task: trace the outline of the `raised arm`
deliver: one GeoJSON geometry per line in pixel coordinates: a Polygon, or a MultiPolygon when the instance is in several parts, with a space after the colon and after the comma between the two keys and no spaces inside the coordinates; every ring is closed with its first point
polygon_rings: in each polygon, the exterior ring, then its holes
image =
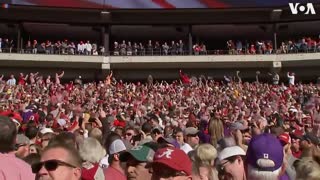
{"type": "Polygon", "coordinates": [[[63,72],[59,75],[57,76],[60,78],[62,78],[64,75],[64,71],[61,71],[63,72]]]}
{"type": "Polygon", "coordinates": [[[239,77],[240,71],[237,71],[236,74],[237,80],[238,78],[238,83],[240,83],[241,85],[242,81],[242,80],[240,76],[239,77]]]}
{"type": "Polygon", "coordinates": [[[111,79],[113,75],[113,71],[111,70],[109,75],[106,77],[109,79],[111,79]]]}
{"type": "Polygon", "coordinates": [[[23,79],[26,81],[28,79],[29,75],[27,74],[23,79]]]}

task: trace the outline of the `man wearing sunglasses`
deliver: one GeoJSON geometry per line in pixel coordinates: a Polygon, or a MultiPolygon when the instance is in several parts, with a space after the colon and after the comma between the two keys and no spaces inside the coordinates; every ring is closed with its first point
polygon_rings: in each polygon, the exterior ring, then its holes
{"type": "Polygon", "coordinates": [[[34,173],[33,175],[29,165],[15,156],[15,153],[14,155],[16,141],[17,131],[15,123],[10,119],[8,117],[0,116],[0,179],[21,180],[34,180],[35,178],[34,173]]]}
{"type": "Polygon", "coordinates": [[[63,144],[55,144],[47,147],[44,151],[41,158],[40,162],[32,165],[32,169],[33,173],[37,174],[39,180],[81,180],[81,159],[79,155],[77,150],[73,147],[69,145],[63,144]]]}
{"type": "Polygon", "coordinates": [[[24,158],[29,155],[29,149],[30,141],[28,137],[27,137],[23,134],[18,134],[16,140],[15,148],[16,152],[15,151],[16,156],[20,158],[24,158]]]}

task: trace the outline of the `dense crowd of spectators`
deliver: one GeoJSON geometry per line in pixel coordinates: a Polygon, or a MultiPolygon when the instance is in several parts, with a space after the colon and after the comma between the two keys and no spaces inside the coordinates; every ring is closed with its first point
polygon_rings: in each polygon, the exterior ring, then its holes
{"type": "Polygon", "coordinates": [[[225,76],[225,80],[220,82],[209,80],[204,76],[193,78],[181,71],[176,75],[181,78],[170,83],[165,81],[157,82],[150,75],[145,83],[125,83],[113,76],[112,72],[101,82],[82,83],[81,79],[64,84],[60,82],[64,72],[56,74],[53,80],[49,75],[46,80],[39,73],[21,74],[17,81],[12,74],[9,79],[2,76],[0,80],[0,176],[10,180],[49,179],[73,180],[86,179],[113,179],[117,180],[134,179],[142,180],[177,179],[239,179],[243,180],[296,179],[318,179],[320,175],[320,92],[317,84],[307,84],[295,83],[295,74],[291,72],[287,74],[287,79],[281,81],[277,73],[270,73],[271,84],[259,83],[260,72],[257,72],[257,82],[242,82],[239,70],[236,77],[225,76]]]}
{"type": "Polygon", "coordinates": [[[269,54],[273,53],[273,46],[272,41],[269,40],[267,41],[258,40],[254,42],[250,42],[246,41],[244,42],[237,40],[239,41],[228,40],[227,42],[228,54],[269,54]]]}
{"type": "MultiPolygon", "coordinates": [[[[99,47],[94,43],[90,43],[90,41],[80,41],[77,43],[68,40],[60,41],[53,42],[48,40],[44,42],[38,42],[37,40],[33,40],[33,41],[28,40],[26,44],[19,52],[22,53],[44,54],[56,54],[73,55],[77,54],[78,55],[100,55],[104,54],[105,51],[103,47],[99,47]]],[[[13,40],[5,39],[3,41],[1,37],[0,39],[0,52],[9,53],[13,52],[17,52],[15,45],[13,40]]]]}
{"type": "Polygon", "coordinates": [[[121,55],[122,56],[127,56],[136,55],[134,56],[141,55],[184,55],[186,50],[185,46],[182,40],[177,41],[179,42],[171,41],[171,45],[166,42],[165,41],[162,45],[157,40],[154,44],[150,39],[146,45],[145,46],[142,42],[138,43],[134,42],[133,45],[129,40],[126,44],[126,42],[124,39],[121,44],[117,42],[114,42],[113,53],[113,55],[117,56],[121,55]]]}
{"type": "MultiPolygon", "coordinates": [[[[278,49],[274,49],[274,42],[270,40],[264,41],[260,40],[260,41],[251,42],[245,41],[244,42],[239,40],[238,41],[228,40],[227,43],[228,54],[258,54],[289,53],[296,53],[319,52],[320,50],[320,41],[318,38],[304,37],[303,38],[295,40],[289,40],[281,42],[281,44],[278,49]]],[[[219,54],[225,54],[225,52],[221,51],[215,51],[215,53],[219,54]]]]}
{"type": "Polygon", "coordinates": [[[8,38],[2,39],[0,36],[0,53],[3,52],[11,53],[13,46],[14,48],[13,40],[9,40],[8,38]]]}
{"type": "Polygon", "coordinates": [[[314,39],[310,37],[305,37],[296,41],[292,40],[291,40],[284,42],[281,43],[280,50],[279,48],[280,53],[292,53],[305,52],[303,53],[310,52],[320,52],[320,39],[314,39]]]}
{"type": "MultiPolygon", "coordinates": [[[[237,40],[228,40],[226,43],[226,49],[214,50],[207,50],[207,46],[203,43],[197,43],[192,46],[193,55],[201,55],[214,54],[218,55],[227,54],[234,55],[251,54],[297,53],[320,52],[320,39],[308,37],[304,37],[297,40],[289,40],[281,42],[278,48],[274,48],[274,42],[270,40],[245,41],[237,40]]],[[[183,43],[183,40],[176,41],[171,41],[171,43],[155,41],[149,40],[147,44],[127,41],[124,40],[120,43],[115,41],[111,50],[111,55],[119,56],[156,55],[185,55],[189,54],[188,49],[188,44],[183,43]]],[[[98,47],[98,45],[89,41],[80,41],[77,43],[66,40],[53,42],[49,41],[41,42],[41,43],[36,40],[28,41],[21,52],[26,53],[58,54],[68,54],[72,55],[76,54],[81,55],[103,55],[105,51],[104,47],[98,47]]],[[[0,37],[0,52],[12,52],[15,45],[13,41],[8,39],[2,40],[0,37]]]]}
{"type": "Polygon", "coordinates": [[[97,44],[91,44],[89,40],[87,41],[80,41],[79,43],[69,42],[68,40],[52,42],[48,40],[45,42],[38,43],[37,39],[32,42],[29,40],[26,45],[24,49],[24,53],[43,54],[62,54],[67,55],[65,54],[74,55],[76,54],[81,55],[100,55],[104,53],[104,49],[102,47],[98,48],[97,44]]]}

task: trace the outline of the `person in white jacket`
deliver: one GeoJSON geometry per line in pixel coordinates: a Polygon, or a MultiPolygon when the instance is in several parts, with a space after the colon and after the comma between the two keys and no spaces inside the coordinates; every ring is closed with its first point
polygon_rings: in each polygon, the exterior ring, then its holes
{"type": "Polygon", "coordinates": [[[295,73],[291,72],[292,73],[288,72],[287,75],[289,81],[289,85],[295,85],[295,73]]]}
{"type": "Polygon", "coordinates": [[[85,43],[85,47],[84,45],[85,49],[84,47],[85,53],[87,55],[91,55],[92,50],[92,46],[89,40],[85,43]]]}
{"type": "Polygon", "coordinates": [[[82,41],[80,41],[80,42],[77,46],[77,50],[79,54],[84,54],[85,43],[84,45],[82,41]]]}

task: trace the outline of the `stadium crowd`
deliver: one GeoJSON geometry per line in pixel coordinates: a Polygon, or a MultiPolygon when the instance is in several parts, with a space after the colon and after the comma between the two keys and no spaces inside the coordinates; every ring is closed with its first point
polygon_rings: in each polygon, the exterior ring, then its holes
{"type": "Polygon", "coordinates": [[[138,43],[134,42],[132,45],[130,41],[126,42],[124,39],[121,44],[115,41],[113,51],[113,55],[117,56],[121,55],[121,56],[142,55],[181,55],[188,54],[184,52],[186,51],[185,46],[182,40],[179,40],[179,42],[171,41],[171,44],[167,44],[167,41],[162,44],[160,44],[158,40],[153,44],[152,40],[149,40],[145,47],[142,42],[138,43]]]}
{"type": "MultiPolygon", "coordinates": [[[[234,55],[245,54],[256,54],[293,53],[320,52],[320,42],[319,38],[305,37],[299,39],[282,41],[278,48],[274,48],[274,42],[270,40],[245,41],[237,40],[228,40],[224,50],[223,48],[214,50],[210,49],[208,50],[205,43],[195,43],[192,48],[194,55],[200,55],[215,54],[219,55],[226,54],[234,55]]],[[[115,41],[112,48],[110,50],[112,55],[118,56],[147,55],[188,55],[188,46],[183,40],[175,41],[171,41],[171,43],[149,40],[147,43],[140,43],[123,40],[121,43],[115,41]]],[[[36,40],[31,41],[29,40],[23,48],[22,53],[58,54],[81,55],[102,55],[106,52],[104,48],[94,43],[90,43],[90,41],[80,41],[77,43],[66,40],[53,42],[48,40],[44,42],[39,42],[36,40]]],[[[2,40],[0,37],[0,52],[12,52],[15,47],[14,42],[7,39],[2,40]]]]}
{"type": "Polygon", "coordinates": [[[57,73],[53,79],[49,76],[45,79],[39,73],[21,74],[17,81],[12,74],[8,80],[3,75],[0,80],[0,179],[21,180],[47,179],[74,180],[135,179],[140,180],[177,179],[239,179],[243,180],[270,179],[320,179],[320,90],[316,84],[307,84],[295,83],[295,73],[287,73],[287,80],[280,81],[278,73],[270,73],[270,83],[259,83],[259,72],[257,72],[257,81],[252,83],[242,81],[238,70],[236,77],[225,76],[225,81],[218,82],[202,76],[198,78],[189,76],[180,70],[179,74],[180,78],[170,83],[164,81],[156,82],[150,74],[146,83],[126,83],[113,77],[112,71],[103,81],[84,83],[79,79],[63,84],[62,79],[65,72],[57,73]]]}

